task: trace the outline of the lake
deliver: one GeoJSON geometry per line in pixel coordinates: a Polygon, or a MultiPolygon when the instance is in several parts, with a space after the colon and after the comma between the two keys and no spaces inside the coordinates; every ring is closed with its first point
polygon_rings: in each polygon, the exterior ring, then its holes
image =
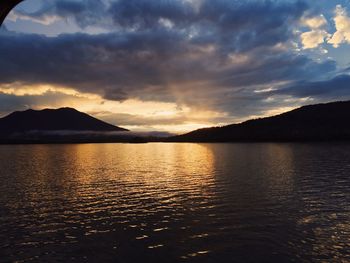
{"type": "Polygon", "coordinates": [[[350,262],[350,144],[268,144],[172,144],[152,143],[145,144],[30,145],[0,146],[0,262],[311,262],[350,262]]]}

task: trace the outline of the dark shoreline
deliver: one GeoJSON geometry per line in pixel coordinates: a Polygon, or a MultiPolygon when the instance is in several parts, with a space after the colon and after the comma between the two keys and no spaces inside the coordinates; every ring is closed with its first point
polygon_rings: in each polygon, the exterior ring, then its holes
{"type": "Polygon", "coordinates": [[[255,144],[280,143],[287,144],[291,143],[304,144],[313,143],[311,144],[343,143],[350,144],[350,139],[343,139],[305,140],[248,140],[226,141],[179,141],[159,139],[153,139],[149,140],[142,138],[136,138],[138,139],[112,140],[105,140],[101,139],[91,140],[63,140],[65,139],[59,140],[0,140],[0,145],[34,145],[67,144],[119,144],[135,144],[158,143],[193,143],[216,144],[255,144]]]}

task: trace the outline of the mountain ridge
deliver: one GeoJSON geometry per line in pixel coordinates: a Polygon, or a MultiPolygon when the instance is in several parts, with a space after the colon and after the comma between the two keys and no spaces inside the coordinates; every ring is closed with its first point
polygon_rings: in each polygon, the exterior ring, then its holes
{"type": "Polygon", "coordinates": [[[274,116],[249,120],[236,124],[225,125],[227,126],[205,128],[197,130],[181,135],[168,138],[168,141],[175,142],[227,142],[272,141],[317,141],[340,140],[350,140],[350,101],[339,101],[335,102],[308,105],[283,113],[274,116]]]}
{"type": "Polygon", "coordinates": [[[128,130],[105,122],[72,108],[64,107],[65,108],[36,110],[30,109],[23,111],[16,111],[0,119],[0,134],[9,134],[17,132],[42,131],[92,131],[101,132],[124,131],[128,131],[128,130]]]}
{"type": "Polygon", "coordinates": [[[67,108],[36,110],[16,111],[0,119],[0,143],[66,143],[131,142],[135,143],[146,142],[282,142],[305,141],[339,141],[343,140],[350,141],[350,101],[339,101],[327,103],[308,105],[283,113],[274,116],[248,120],[240,123],[217,127],[204,128],[180,135],[163,138],[152,136],[140,136],[120,127],[109,124],[72,108],[67,108]]]}

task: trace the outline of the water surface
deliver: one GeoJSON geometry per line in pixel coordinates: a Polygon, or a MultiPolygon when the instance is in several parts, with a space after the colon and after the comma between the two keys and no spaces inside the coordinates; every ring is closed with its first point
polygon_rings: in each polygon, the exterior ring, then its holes
{"type": "Polygon", "coordinates": [[[52,145],[0,146],[0,262],[350,262],[350,145],[334,144],[86,144],[82,145],[52,145]]]}

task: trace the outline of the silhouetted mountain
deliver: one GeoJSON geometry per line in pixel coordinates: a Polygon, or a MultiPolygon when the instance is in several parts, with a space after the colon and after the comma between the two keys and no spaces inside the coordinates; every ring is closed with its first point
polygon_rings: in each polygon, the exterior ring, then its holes
{"type": "Polygon", "coordinates": [[[331,103],[306,106],[272,117],[251,120],[238,124],[234,124],[226,126],[201,129],[185,134],[168,138],[168,141],[179,142],[229,142],[252,141],[312,141],[345,140],[350,140],[350,101],[344,102],[335,102],[331,103]]]}
{"type": "Polygon", "coordinates": [[[21,111],[14,112],[5,117],[0,119],[0,134],[5,134],[16,132],[43,131],[91,131],[102,132],[123,131],[127,131],[127,130],[107,123],[71,108],[61,108],[59,109],[46,109],[38,111],[32,110],[21,111]]]}
{"type": "Polygon", "coordinates": [[[54,143],[77,142],[99,142],[122,141],[128,141],[131,137],[128,133],[127,129],[121,128],[107,123],[71,108],[61,108],[59,109],[47,109],[39,111],[33,110],[28,110],[20,112],[14,112],[5,117],[0,119],[0,143],[54,143]]]}

